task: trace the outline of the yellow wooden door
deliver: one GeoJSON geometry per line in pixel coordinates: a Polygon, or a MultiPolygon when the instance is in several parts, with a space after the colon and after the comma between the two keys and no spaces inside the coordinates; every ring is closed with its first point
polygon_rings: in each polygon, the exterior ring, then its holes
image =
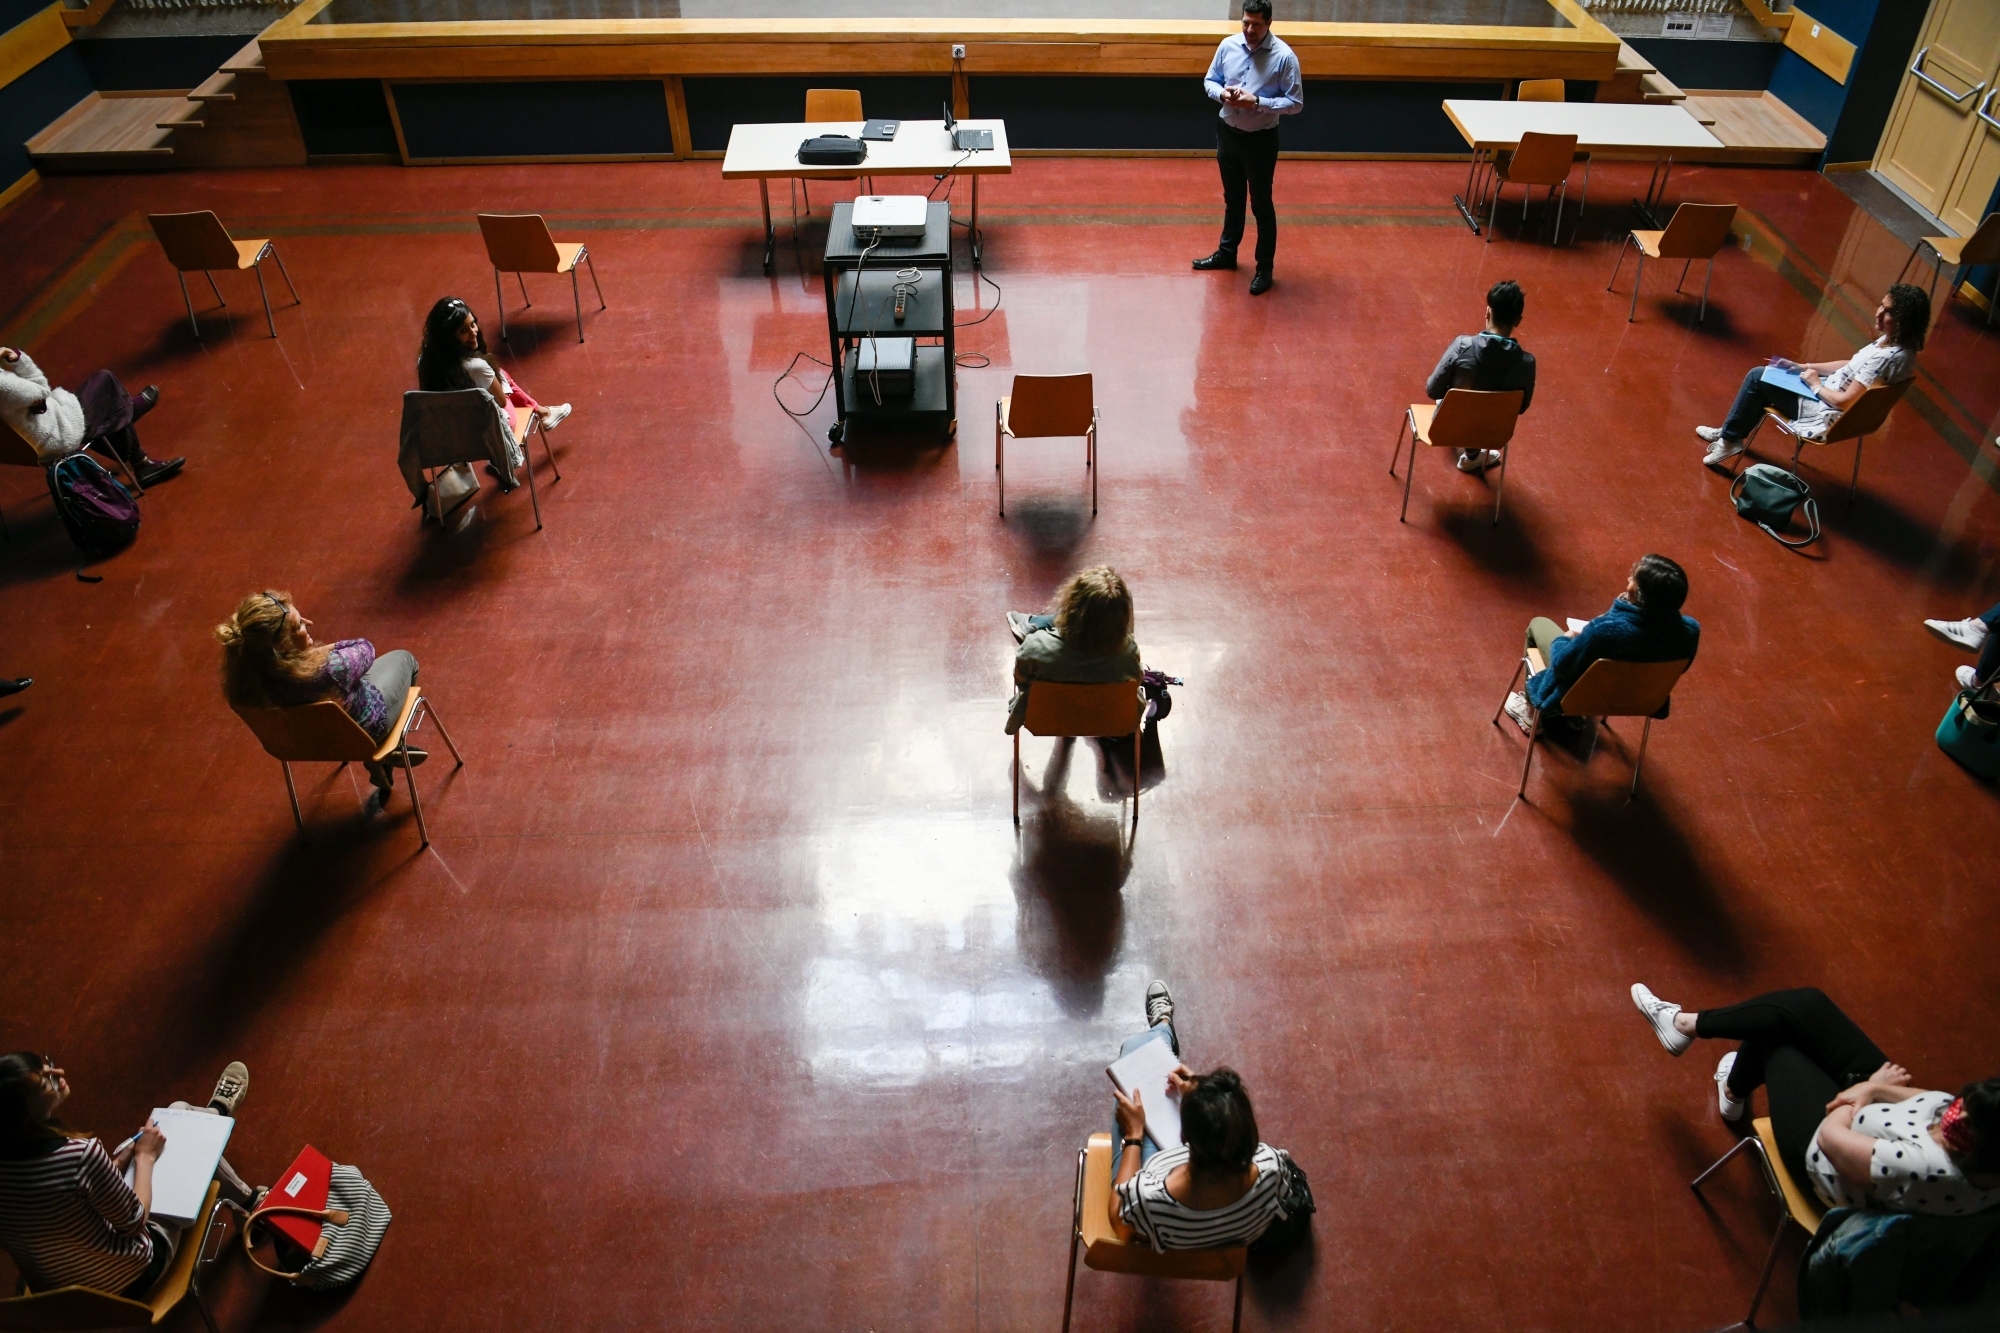
{"type": "Polygon", "coordinates": [[[1935,0],[1919,41],[1917,56],[1905,78],[1879,150],[1875,168],[1963,236],[1973,230],[2000,174],[2000,117],[1996,117],[1995,80],[2000,77],[2000,4],[1992,0],[1935,0]]]}

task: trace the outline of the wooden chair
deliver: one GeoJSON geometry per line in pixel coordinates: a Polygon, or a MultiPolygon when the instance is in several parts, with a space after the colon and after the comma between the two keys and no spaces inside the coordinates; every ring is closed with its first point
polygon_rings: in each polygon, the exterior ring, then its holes
{"type": "MultiPolygon", "coordinates": [[[[814,88],[806,90],[804,121],[808,123],[851,122],[866,122],[860,90],[814,88]]],[[[872,176],[819,177],[831,181],[864,181],[866,192],[873,193],[872,176]]],[[[805,215],[810,218],[809,180],[794,178],[805,200],[805,215]]]]}
{"type": "Polygon", "coordinates": [[[1699,1194],[1702,1183],[1738,1154],[1747,1150],[1761,1163],[1765,1182],[1780,1205],[1780,1214],[1765,1265],[1748,1312],[1742,1322],[1743,1327],[1751,1328],[1773,1273],[1781,1244],[1788,1225],[1798,1225],[1809,1237],[1816,1234],[1824,1214],[1815,1197],[1791,1178],[1776,1144],[1771,1120],[1767,1117],[1753,1120],[1753,1133],[1740,1139],[1733,1147],[1692,1182],[1690,1187],[1699,1194]]]}
{"type": "MultiPolygon", "coordinates": [[[[30,466],[46,471],[49,465],[44,463],[31,442],[16,431],[11,430],[4,435],[0,435],[0,466],[30,466]]],[[[135,496],[144,496],[144,490],[134,470],[113,450],[107,447],[103,451],[126,477],[127,483],[135,496]]],[[[11,533],[5,524],[4,512],[0,512],[0,533],[11,545],[11,533]]]]}
{"type": "Polygon", "coordinates": [[[585,243],[559,243],[554,241],[541,214],[483,214],[476,215],[494,273],[502,339],[508,336],[500,279],[502,272],[515,272],[526,305],[533,305],[526,293],[524,272],[559,274],[571,275],[579,343],[584,341],[577,268],[580,263],[590,269],[601,310],[607,308],[585,243]]]}
{"type": "Polygon", "coordinates": [[[1771,421],[1781,433],[1793,440],[1794,450],[1789,469],[1796,475],[1799,456],[1805,444],[1827,446],[1853,439],[1856,445],[1847,507],[1851,511],[1858,487],[1858,474],[1865,437],[1882,427],[1891,409],[1897,404],[1913,382],[1914,378],[1893,384],[1877,384],[1867,389],[1851,408],[1841,414],[1823,439],[1809,439],[1799,434],[1793,421],[1774,409],[1767,408],[1759,423],[1771,421]]]}
{"type": "Polygon", "coordinates": [[[463,760],[421,687],[412,684],[389,731],[389,738],[378,745],[338,702],[330,700],[290,707],[234,709],[270,754],[281,762],[297,828],[303,835],[303,823],[291,769],[293,762],[385,762],[400,756],[424,847],[430,843],[409,753],[409,738],[418,728],[428,708],[455,759],[455,767],[463,767],[463,760]]]}
{"type": "MultiPolygon", "coordinates": [[[[1525,132],[1513,152],[1497,155],[1494,162],[1493,199],[1485,238],[1490,245],[1502,187],[1507,184],[1520,184],[1526,187],[1542,185],[1558,200],[1552,231],[1552,246],[1559,243],[1562,212],[1566,199],[1567,183],[1576,155],[1577,136],[1525,132]]],[[[1531,188],[1524,188],[1522,219],[1525,224],[1531,188]]]]}
{"type": "Polygon", "coordinates": [[[1562,78],[1524,79],[1517,86],[1517,100],[1525,102],[1562,102],[1566,100],[1566,83],[1562,78]]]}
{"type": "Polygon", "coordinates": [[[1242,1276],[1247,1265],[1247,1247],[1156,1252],[1142,1238],[1123,1239],[1113,1227],[1109,1213],[1116,1156],[1109,1133],[1094,1133],[1077,1156],[1070,1251],[1063,1321],[1064,1333],[1070,1329],[1078,1252],[1081,1245],[1085,1265],[1091,1269],[1140,1276],[1236,1283],[1231,1333],[1241,1328],[1242,1276]]]}
{"type": "Polygon", "coordinates": [[[79,1285],[72,1285],[0,1299],[0,1330],[83,1330],[150,1327],[160,1324],[186,1299],[191,1298],[210,1333],[217,1333],[217,1326],[199,1292],[200,1268],[220,1256],[205,1254],[220,1213],[238,1206],[219,1197],[219,1183],[211,1182],[202,1208],[203,1226],[185,1232],[168,1268],[142,1300],[79,1285]]]}
{"type": "Polygon", "coordinates": [[[302,303],[272,240],[266,238],[234,240],[212,210],[187,213],[149,215],[149,220],[166,256],[176,269],[194,333],[199,338],[199,326],[184,277],[187,271],[201,271],[210,283],[219,305],[227,306],[211,274],[214,269],[237,271],[248,268],[255,271],[271,337],[277,336],[260,264],[267,255],[276,261],[296,304],[302,303]]]}
{"type": "MultiPolygon", "coordinates": [[[[493,410],[493,401],[486,389],[472,388],[435,393],[418,390],[405,391],[403,432],[415,432],[418,457],[427,478],[434,481],[438,470],[459,464],[490,461],[485,432],[493,410]],[[427,399],[443,399],[451,394],[460,401],[444,405],[450,408],[444,429],[422,430],[416,423],[424,421],[437,426],[436,414],[419,414],[419,403],[427,399]]],[[[538,490],[528,444],[530,431],[541,433],[546,455],[559,482],[560,474],[539,411],[510,406],[506,408],[509,428],[521,449],[521,471],[526,472],[538,532],[544,527],[539,509],[538,490]]],[[[445,513],[433,487],[432,513],[442,527],[445,513]]]]}
{"type": "Polygon", "coordinates": [[[1664,230],[1633,230],[1621,248],[1607,292],[1613,289],[1625,252],[1636,245],[1640,254],[1628,322],[1634,320],[1645,258],[1663,259],[1682,258],[1686,261],[1675,291],[1679,292],[1692,262],[1701,258],[1709,261],[1697,322],[1705,322],[1705,312],[1715,256],[1729,240],[1737,205],[1680,204],[1664,230]]]}
{"type": "MultiPolygon", "coordinates": [[[[1947,302],[1960,289],[1965,272],[1970,267],[2000,264],[2000,211],[1986,216],[1972,235],[1966,238],[1933,236],[1922,237],[1917,241],[1898,276],[1899,283],[1921,251],[1927,249],[1932,252],[1934,271],[1929,293],[1935,307],[1935,291],[1942,268],[1947,263],[1957,266],[1954,278],[1947,291],[1947,302]]],[[[1987,327],[1992,326],[1995,308],[2000,306],[2000,289],[1996,289],[1996,297],[1988,302],[1987,327]]]]}
{"type": "Polygon", "coordinates": [[[996,401],[996,469],[999,474],[999,513],[1004,519],[1004,439],[1041,438],[1064,436],[1083,436],[1086,442],[1086,468],[1091,474],[1092,515],[1098,511],[1097,475],[1094,467],[1101,413],[1094,403],[1092,375],[1086,373],[1056,376],[1015,375],[1011,394],[996,401]]]}
{"type": "Polygon", "coordinates": [[[1034,680],[1028,686],[1028,700],[1022,725],[1014,734],[1013,786],[1013,817],[1016,828],[1020,827],[1021,732],[1043,737],[1121,737],[1129,733],[1133,739],[1133,825],[1136,833],[1141,776],[1141,748],[1145,699],[1142,687],[1135,681],[1089,684],[1034,680]]]}
{"type": "Polygon", "coordinates": [[[1399,522],[1406,521],[1417,444],[1456,449],[1491,449],[1501,453],[1501,470],[1495,498],[1494,525],[1499,521],[1510,442],[1519,419],[1523,391],[1491,392],[1452,388],[1441,403],[1410,404],[1398,434],[1390,468],[1392,478],[1405,430],[1413,436],[1412,450],[1399,522]]]}
{"type": "MultiPolygon", "coordinates": [[[[1646,720],[1627,801],[1636,797],[1653,715],[1666,705],[1678,680],[1691,664],[1691,659],[1652,663],[1634,663],[1602,658],[1592,662],[1559,700],[1563,715],[1578,718],[1594,718],[1608,727],[1609,717],[1643,716],[1646,720]]],[[[1497,726],[1507,700],[1524,671],[1531,677],[1548,666],[1538,650],[1529,646],[1518,664],[1492,720],[1497,726]]],[[[1518,796],[1524,796],[1542,715],[1530,702],[1531,726],[1518,796]]],[[[1595,736],[1585,762],[1594,754],[1595,736]]]]}

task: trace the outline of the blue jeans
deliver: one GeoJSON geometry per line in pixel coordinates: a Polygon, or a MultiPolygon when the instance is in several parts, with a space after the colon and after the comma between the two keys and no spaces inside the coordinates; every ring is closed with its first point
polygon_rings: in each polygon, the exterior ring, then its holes
{"type": "Polygon", "coordinates": [[[1027,618],[1028,623],[1032,630],[1051,630],[1055,622],[1054,616],[1044,614],[1042,615],[1032,615],[1027,618]]]}
{"type": "Polygon", "coordinates": [[[1798,395],[1762,380],[1763,366],[1751,368],[1746,375],[1721,430],[1724,439],[1731,444],[1739,444],[1750,435],[1761,419],[1766,407],[1776,408],[1789,420],[1796,419],[1802,400],[1798,395]]]}
{"type": "Polygon", "coordinates": [[[1989,633],[1984,643],[1975,667],[1979,680],[1983,683],[1992,681],[2000,672],[2000,605],[1996,605],[1978,618],[1987,625],[1989,633]]]}
{"type": "MultiPolygon", "coordinates": [[[[1177,1037],[1170,1022],[1160,1024],[1125,1039],[1119,1053],[1120,1059],[1148,1041],[1163,1040],[1168,1041],[1177,1057],[1180,1052],[1177,1037]]],[[[1141,1147],[1141,1168],[1160,1150],[1160,1146],[1147,1131],[1143,1136],[1141,1147]]],[[[1111,1134],[1113,1149],[1113,1174],[1115,1179],[1118,1158],[1122,1153],[1120,1142],[1122,1136],[1114,1110],[1111,1134]]]]}

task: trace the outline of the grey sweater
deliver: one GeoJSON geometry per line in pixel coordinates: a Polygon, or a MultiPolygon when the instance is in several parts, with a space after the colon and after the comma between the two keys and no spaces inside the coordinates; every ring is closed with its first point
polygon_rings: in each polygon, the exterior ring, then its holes
{"type": "Polygon", "coordinates": [[[1523,394],[1520,411],[1525,414],[1532,400],[1536,375],[1535,359],[1514,340],[1488,332],[1454,338],[1426,383],[1426,395],[1435,400],[1442,400],[1452,387],[1485,392],[1521,390],[1523,394]]]}

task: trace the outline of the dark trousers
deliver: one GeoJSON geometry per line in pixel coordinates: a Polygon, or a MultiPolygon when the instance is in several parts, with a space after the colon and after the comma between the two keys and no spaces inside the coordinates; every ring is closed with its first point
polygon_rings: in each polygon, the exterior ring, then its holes
{"type": "Polygon", "coordinates": [[[1260,131],[1241,131],[1219,121],[1217,125],[1217,158],[1225,201],[1225,218],[1218,248],[1234,257],[1244,235],[1246,196],[1257,223],[1256,267],[1267,270],[1273,265],[1277,239],[1277,221],[1271,193],[1279,149],[1279,132],[1276,128],[1260,131]]]}
{"type": "Polygon", "coordinates": [[[1981,683],[1991,682],[2000,671],[2000,605],[1996,605],[1978,618],[1986,624],[1989,632],[1981,651],[1975,668],[1981,683]]]}
{"type": "Polygon", "coordinates": [[[1882,1052],[1823,992],[1813,987],[1768,993],[1725,1008],[1700,1010],[1696,1023],[1696,1036],[1738,1040],[1741,1044],[1727,1085],[1733,1098],[1744,1102],[1759,1084],[1766,1086],[1774,1136],[1787,1169],[1803,1189],[1806,1179],[1805,1154],[1826,1113],[1825,1106],[1838,1091],[1868,1079],[1887,1059],[1882,1052]]]}
{"type": "Polygon", "coordinates": [[[86,445],[101,441],[129,466],[136,469],[148,460],[135,429],[135,422],[144,412],[137,408],[116,376],[108,370],[101,369],[91,373],[74,392],[84,412],[86,445]]]}
{"type": "Polygon", "coordinates": [[[1746,375],[1722,428],[1723,438],[1732,443],[1739,443],[1750,435],[1761,419],[1766,407],[1775,408],[1789,419],[1795,419],[1801,403],[1800,396],[1769,383],[1761,378],[1763,366],[1751,368],[1746,375]]]}

